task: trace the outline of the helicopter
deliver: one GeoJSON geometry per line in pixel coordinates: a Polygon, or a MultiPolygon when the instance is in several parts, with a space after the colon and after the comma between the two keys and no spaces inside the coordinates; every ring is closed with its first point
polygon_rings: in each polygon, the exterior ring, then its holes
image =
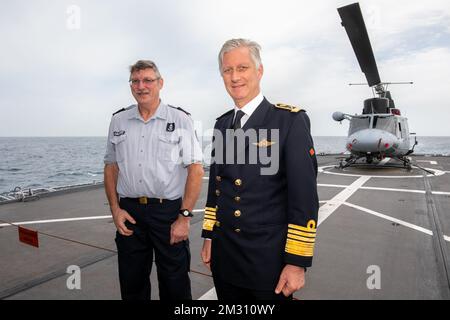
{"type": "Polygon", "coordinates": [[[346,145],[346,149],[350,152],[350,156],[340,161],[339,165],[341,169],[357,164],[364,165],[373,165],[375,160],[379,165],[390,166],[399,166],[395,164],[386,164],[391,159],[396,159],[400,161],[400,166],[410,170],[412,169],[411,158],[407,156],[414,152],[414,147],[418,144],[416,136],[414,146],[410,150],[410,135],[416,135],[409,132],[408,119],[401,115],[401,111],[395,105],[388,87],[394,84],[413,84],[413,82],[401,82],[393,83],[381,81],[373,52],[359,3],[354,3],[337,9],[342,21],[342,25],[346,31],[361,69],[367,80],[367,84],[349,84],[353,85],[367,85],[372,89],[373,97],[365,100],[362,115],[351,115],[336,111],[332,116],[335,121],[340,122],[348,119],[350,123],[346,145]],[[365,159],[365,163],[356,163],[361,159],[365,159]]]}

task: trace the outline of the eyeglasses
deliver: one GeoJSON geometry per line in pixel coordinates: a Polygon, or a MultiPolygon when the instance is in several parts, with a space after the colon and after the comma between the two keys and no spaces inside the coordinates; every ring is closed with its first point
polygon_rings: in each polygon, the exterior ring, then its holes
{"type": "Polygon", "coordinates": [[[146,78],[142,80],[134,79],[130,79],[129,81],[130,85],[135,87],[139,85],[140,81],[141,82],[146,86],[149,86],[154,82],[160,79],[159,77],[154,79],[146,78]]]}

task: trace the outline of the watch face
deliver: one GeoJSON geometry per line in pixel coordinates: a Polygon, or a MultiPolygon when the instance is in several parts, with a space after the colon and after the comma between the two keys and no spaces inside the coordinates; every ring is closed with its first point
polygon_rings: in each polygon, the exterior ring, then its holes
{"type": "Polygon", "coordinates": [[[181,213],[183,216],[187,217],[191,216],[191,212],[190,214],[189,210],[182,210],[181,213]]]}

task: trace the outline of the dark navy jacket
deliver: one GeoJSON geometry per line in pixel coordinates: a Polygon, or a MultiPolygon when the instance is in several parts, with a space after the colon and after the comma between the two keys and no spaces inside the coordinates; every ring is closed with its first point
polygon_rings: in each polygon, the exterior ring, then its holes
{"type": "Polygon", "coordinates": [[[212,239],[211,269],[214,275],[229,283],[245,288],[257,290],[274,290],[284,265],[289,264],[304,267],[311,267],[315,240],[319,205],[317,191],[317,162],[310,130],[310,122],[305,112],[293,107],[284,105],[276,107],[264,99],[247,121],[242,129],[244,133],[250,133],[249,129],[257,129],[256,141],[246,138],[245,149],[234,148],[226,129],[231,129],[234,115],[233,109],[218,118],[215,127],[224,138],[214,137],[212,159],[210,170],[208,194],[203,225],[202,237],[212,239]],[[255,162],[250,155],[255,150],[269,153],[273,162],[278,158],[278,170],[273,174],[267,175],[261,174],[261,169],[270,167],[274,163],[269,163],[258,156],[255,162]],[[245,163],[237,164],[224,164],[225,159],[219,159],[218,154],[233,151],[237,154],[245,152],[245,163]],[[278,129],[279,134],[273,134],[272,129],[278,129]]]}

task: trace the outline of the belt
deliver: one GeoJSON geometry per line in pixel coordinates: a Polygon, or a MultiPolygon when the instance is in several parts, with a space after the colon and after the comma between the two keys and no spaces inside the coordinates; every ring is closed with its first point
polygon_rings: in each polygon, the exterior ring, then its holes
{"type": "Polygon", "coordinates": [[[174,201],[178,201],[180,199],[172,200],[160,198],[150,198],[146,197],[132,198],[126,198],[128,197],[122,199],[131,201],[135,202],[137,202],[140,204],[161,204],[170,202],[174,201]]]}

